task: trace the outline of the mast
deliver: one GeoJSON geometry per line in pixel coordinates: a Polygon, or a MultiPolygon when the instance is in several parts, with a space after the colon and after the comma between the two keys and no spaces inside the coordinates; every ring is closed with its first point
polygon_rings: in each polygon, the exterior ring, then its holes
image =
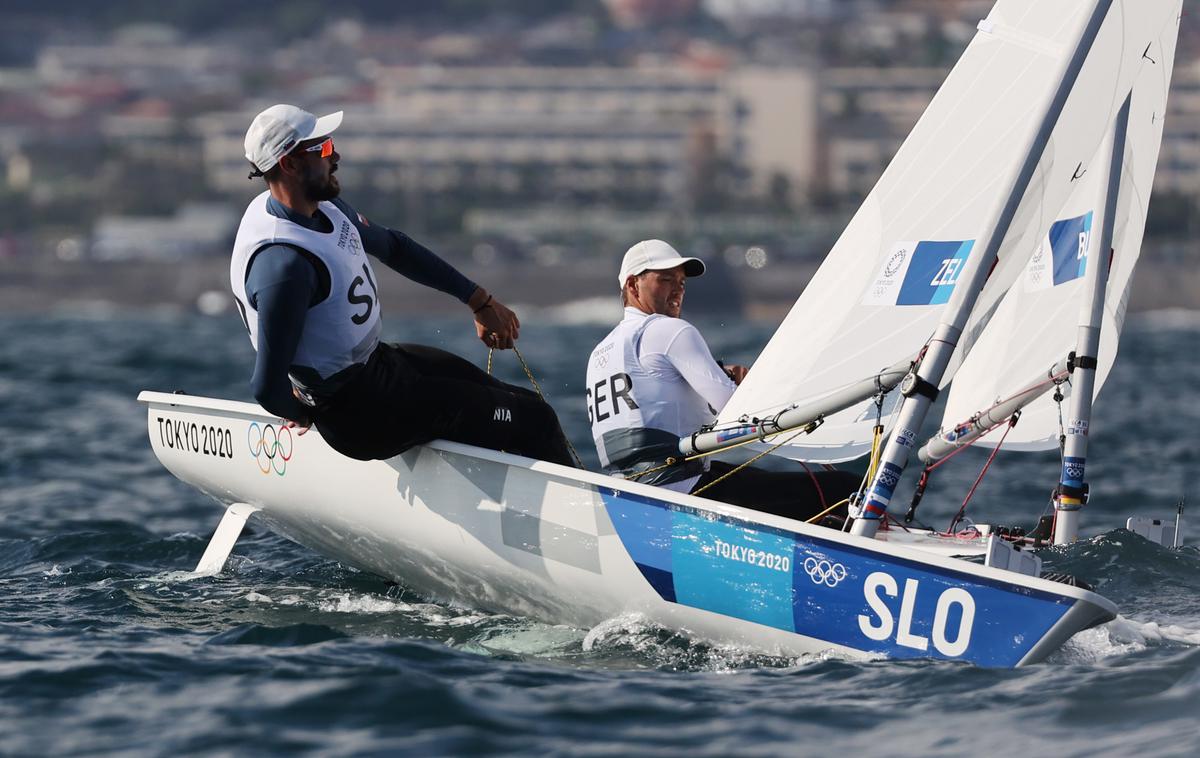
{"type": "Polygon", "coordinates": [[[938,394],[937,387],[943,376],[959,339],[1027,188],[1039,163],[1072,89],[1112,4],[1112,0],[1099,0],[1096,5],[1039,126],[1007,198],[992,214],[981,253],[970,257],[962,278],[954,289],[944,315],[929,344],[924,358],[900,386],[905,398],[896,424],[884,450],[880,466],[852,528],[852,534],[874,537],[905,467],[928,409],[938,394]]]}
{"type": "MultiPolygon", "coordinates": [[[[1110,265],[1101,255],[1096,263],[1094,276],[1089,277],[1091,287],[1081,308],[1081,322],[1078,330],[1075,363],[1060,481],[1055,491],[1055,506],[1054,544],[1065,544],[1077,539],[1081,509],[1086,500],[1085,467],[1101,329],[1110,265]]],[[[1100,245],[1096,248],[1101,254],[1112,249],[1117,204],[1123,169],[1132,96],[1132,91],[1123,104],[1116,118],[1100,245]]]]}

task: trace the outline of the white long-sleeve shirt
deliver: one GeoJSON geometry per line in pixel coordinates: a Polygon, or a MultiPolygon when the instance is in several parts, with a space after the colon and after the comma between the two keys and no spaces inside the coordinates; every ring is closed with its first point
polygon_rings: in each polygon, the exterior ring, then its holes
{"type": "MultiPolygon", "coordinates": [[[[628,473],[660,464],[675,451],[678,439],[711,422],[737,388],[714,359],[700,332],[686,320],[642,312],[627,306],[623,321],[598,344],[589,359],[587,385],[588,413],[601,462],[609,470],[628,473]]],[[[686,492],[690,490],[705,466],[695,462],[640,479],[686,492]]]]}

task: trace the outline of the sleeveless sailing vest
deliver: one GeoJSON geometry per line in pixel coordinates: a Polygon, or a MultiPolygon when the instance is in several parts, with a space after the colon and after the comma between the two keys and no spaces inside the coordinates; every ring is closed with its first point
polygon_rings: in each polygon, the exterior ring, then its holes
{"type": "Polygon", "coordinates": [[[332,203],[323,200],[318,207],[333,224],[329,233],[308,229],[289,220],[271,215],[267,210],[268,191],[263,193],[250,202],[238,229],[230,265],[230,284],[253,345],[258,350],[258,313],[246,294],[245,284],[249,265],[256,253],[268,246],[283,244],[306,251],[323,263],[329,275],[330,289],[325,299],[309,308],[288,377],[311,405],[315,394],[327,394],[338,386],[349,370],[365,363],[378,344],[381,327],[381,311],[375,277],[358,232],[351,220],[332,203]]]}
{"type": "MultiPolygon", "coordinates": [[[[648,315],[643,318],[627,316],[590,354],[587,371],[587,395],[588,415],[600,462],[607,472],[628,476],[663,465],[669,457],[679,458],[678,439],[715,419],[706,401],[681,376],[665,377],[652,373],[643,366],[640,353],[642,337],[649,325],[666,316],[648,315]]],[[[664,486],[687,493],[708,466],[707,458],[671,466],[636,479],[642,483],[664,486]]]]}

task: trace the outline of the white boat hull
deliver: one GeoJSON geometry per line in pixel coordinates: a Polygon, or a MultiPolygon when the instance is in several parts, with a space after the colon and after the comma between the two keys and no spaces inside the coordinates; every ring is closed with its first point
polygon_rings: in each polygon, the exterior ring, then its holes
{"type": "Polygon", "coordinates": [[[1078,631],[1116,617],[1114,604],[1093,592],[885,542],[872,540],[667,490],[479,448],[438,441],[385,461],[359,462],[336,454],[315,431],[295,436],[253,404],[146,391],[139,398],[148,408],[148,430],[154,452],[169,471],[227,505],[242,503],[274,531],[331,558],[396,581],[432,597],[586,628],[629,612],[715,642],[792,655],[832,650],[851,657],[944,658],[1005,667],[1040,661],[1078,631]]]}

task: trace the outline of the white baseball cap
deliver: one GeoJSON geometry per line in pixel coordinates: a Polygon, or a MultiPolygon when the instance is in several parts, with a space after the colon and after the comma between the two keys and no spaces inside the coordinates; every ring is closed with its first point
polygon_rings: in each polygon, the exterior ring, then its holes
{"type": "Polygon", "coordinates": [[[311,113],[292,105],[277,104],[261,112],[254,118],[246,134],[245,143],[246,158],[261,172],[266,172],[276,165],[280,159],[302,141],[330,134],[340,125],[344,113],[340,111],[317,118],[311,113]]]}
{"type": "Polygon", "coordinates": [[[705,272],[705,264],[698,258],[681,256],[670,244],[657,239],[640,241],[628,249],[623,258],[618,279],[620,285],[624,287],[626,280],[629,276],[637,275],[649,270],[664,270],[683,265],[686,277],[699,277],[705,272]]]}

